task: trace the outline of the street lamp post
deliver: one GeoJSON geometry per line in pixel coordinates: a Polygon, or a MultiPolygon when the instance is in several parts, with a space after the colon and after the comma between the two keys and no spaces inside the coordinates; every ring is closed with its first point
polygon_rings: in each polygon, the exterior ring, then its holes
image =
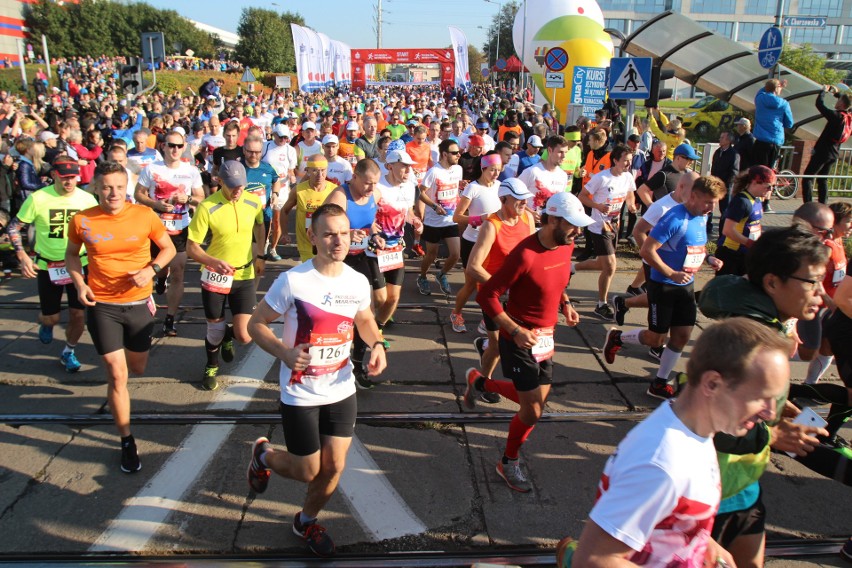
{"type": "Polygon", "coordinates": [[[495,60],[495,65],[496,67],[496,62],[500,57],[500,38],[502,31],[502,17],[503,5],[495,0],[483,0],[486,2],[500,6],[498,13],[498,22],[496,47],[495,60]]]}

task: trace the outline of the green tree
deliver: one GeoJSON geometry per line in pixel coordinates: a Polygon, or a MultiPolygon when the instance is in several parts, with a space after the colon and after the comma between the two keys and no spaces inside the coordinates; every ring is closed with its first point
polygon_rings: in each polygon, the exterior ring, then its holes
{"type": "Polygon", "coordinates": [[[470,79],[472,83],[484,82],[484,79],[481,73],[481,63],[488,63],[484,55],[479,49],[472,45],[468,44],[468,59],[470,79]]]}
{"type": "Polygon", "coordinates": [[[299,14],[288,12],[279,14],[271,10],[259,8],[244,8],[237,29],[240,40],[236,47],[235,54],[237,60],[249,67],[279,73],[295,71],[295,58],[290,23],[304,25],[304,19],[299,14]]]}
{"type": "Polygon", "coordinates": [[[826,84],[830,85],[838,83],[845,77],[845,73],[835,70],[826,67],[826,60],[824,56],[814,52],[810,44],[805,44],[799,47],[784,46],[780,60],[781,64],[807,77],[820,84],[826,84]]]}
{"type": "Polygon", "coordinates": [[[31,4],[24,4],[24,19],[32,37],[39,40],[44,34],[48,41],[49,52],[51,56],[61,57],[74,52],[74,46],[71,35],[72,26],[68,9],[56,2],[49,0],[41,0],[31,4]]]}
{"type": "Polygon", "coordinates": [[[500,58],[507,59],[513,55],[515,51],[512,35],[512,30],[517,12],[519,9],[519,4],[513,0],[503,5],[502,5],[498,13],[493,16],[492,21],[488,29],[486,42],[483,46],[482,51],[488,62],[492,65],[500,58]],[[499,34],[499,54],[497,49],[498,45],[498,32],[499,34]]]}

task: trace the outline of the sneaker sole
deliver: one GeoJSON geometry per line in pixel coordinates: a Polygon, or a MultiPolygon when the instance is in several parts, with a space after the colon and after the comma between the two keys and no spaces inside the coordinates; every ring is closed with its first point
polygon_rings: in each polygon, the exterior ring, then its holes
{"type": "Polygon", "coordinates": [[[605,315],[601,314],[594,310],[593,309],[593,313],[598,317],[605,321],[614,321],[614,317],[609,317],[605,315]]]}
{"type": "Polygon", "coordinates": [[[505,476],[500,467],[500,463],[494,468],[498,474],[504,481],[509,488],[517,492],[524,493],[529,493],[532,489],[526,489],[517,487],[511,484],[505,476]]]}
{"type": "Polygon", "coordinates": [[[675,397],[668,397],[657,394],[651,391],[649,386],[649,389],[645,391],[647,395],[653,398],[664,401],[669,400],[675,397]]]}
{"type": "Polygon", "coordinates": [[[610,336],[613,332],[617,331],[614,327],[607,332],[602,349],[602,353],[607,364],[613,364],[618,351],[621,349],[621,346],[613,353],[612,360],[610,360],[607,354],[607,346],[609,342],[610,336]]]}
{"type": "MultiPolygon", "coordinates": [[[[246,471],[246,478],[249,486],[251,490],[258,494],[266,491],[266,487],[259,491],[251,486],[251,477],[252,465],[254,461],[254,456],[256,452],[256,448],[264,443],[269,443],[269,439],[265,437],[261,437],[256,439],[252,447],[251,460],[250,458],[249,464],[246,471]]],[[[268,484],[268,477],[267,479],[267,486],[268,484]]]]}
{"type": "Polygon", "coordinates": [[[463,393],[462,402],[463,407],[469,410],[475,409],[476,404],[475,397],[472,396],[473,385],[467,378],[471,371],[477,371],[472,367],[467,369],[464,376],[467,384],[466,385],[465,392],[463,393]]]}
{"type": "Polygon", "coordinates": [[[122,472],[129,474],[135,473],[141,470],[142,468],[141,461],[137,469],[133,470],[126,469],[123,465],[120,468],[122,472]]]}

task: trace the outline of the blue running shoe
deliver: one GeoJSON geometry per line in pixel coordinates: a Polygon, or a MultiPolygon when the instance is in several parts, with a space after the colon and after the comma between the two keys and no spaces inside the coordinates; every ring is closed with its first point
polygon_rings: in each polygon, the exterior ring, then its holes
{"type": "Polygon", "coordinates": [[[53,327],[51,326],[40,325],[38,333],[39,340],[44,344],[50,344],[53,340],[53,327]]]}
{"type": "Polygon", "coordinates": [[[65,366],[66,372],[71,373],[75,373],[81,368],[81,364],[77,359],[74,351],[70,351],[62,354],[60,358],[63,365],[65,366]]]}

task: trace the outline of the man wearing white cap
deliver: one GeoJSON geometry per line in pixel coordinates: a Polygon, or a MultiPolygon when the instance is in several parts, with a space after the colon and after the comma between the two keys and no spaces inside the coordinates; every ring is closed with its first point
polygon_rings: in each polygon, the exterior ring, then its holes
{"type": "Polygon", "coordinates": [[[509,253],[500,269],[480,288],[477,298],[485,313],[499,328],[499,346],[503,375],[512,381],[497,381],[487,378],[472,367],[466,374],[467,383],[462,402],[469,409],[474,406],[474,395],[485,391],[498,393],[520,405],[520,409],[511,421],[503,457],[496,467],[497,472],[512,490],[525,493],[531,491],[531,485],[519,465],[519,450],[534,428],[541,415],[549,393],[552,380],[554,345],[554,327],[561,312],[569,326],[579,323],[579,316],[571,305],[565,289],[569,282],[574,241],[581,229],[593,223],[576,197],[564,191],[555,194],[549,198],[540,215],[541,229],[523,240],[509,253]],[[510,296],[504,310],[500,297],[508,290],[510,296]]]}
{"type": "Polygon", "coordinates": [[[338,186],[348,183],[352,178],[353,174],[353,169],[349,162],[338,155],[340,146],[338,136],[331,134],[326,134],[322,140],[322,145],[323,153],[328,163],[327,180],[338,186]]]}
{"type": "Polygon", "coordinates": [[[541,138],[537,135],[533,135],[526,141],[526,148],[513,154],[506,166],[506,170],[508,177],[517,177],[525,170],[541,161],[541,157],[539,153],[543,146],[541,138]]]}
{"type": "Polygon", "coordinates": [[[302,141],[300,141],[296,147],[298,159],[297,174],[298,181],[304,179],[308,159],[310,156],[322,153],[322,145],[317,138],[318,131],[316,124],[310,121],[307,121],[302,124],[301,129],[302,141]]]}

